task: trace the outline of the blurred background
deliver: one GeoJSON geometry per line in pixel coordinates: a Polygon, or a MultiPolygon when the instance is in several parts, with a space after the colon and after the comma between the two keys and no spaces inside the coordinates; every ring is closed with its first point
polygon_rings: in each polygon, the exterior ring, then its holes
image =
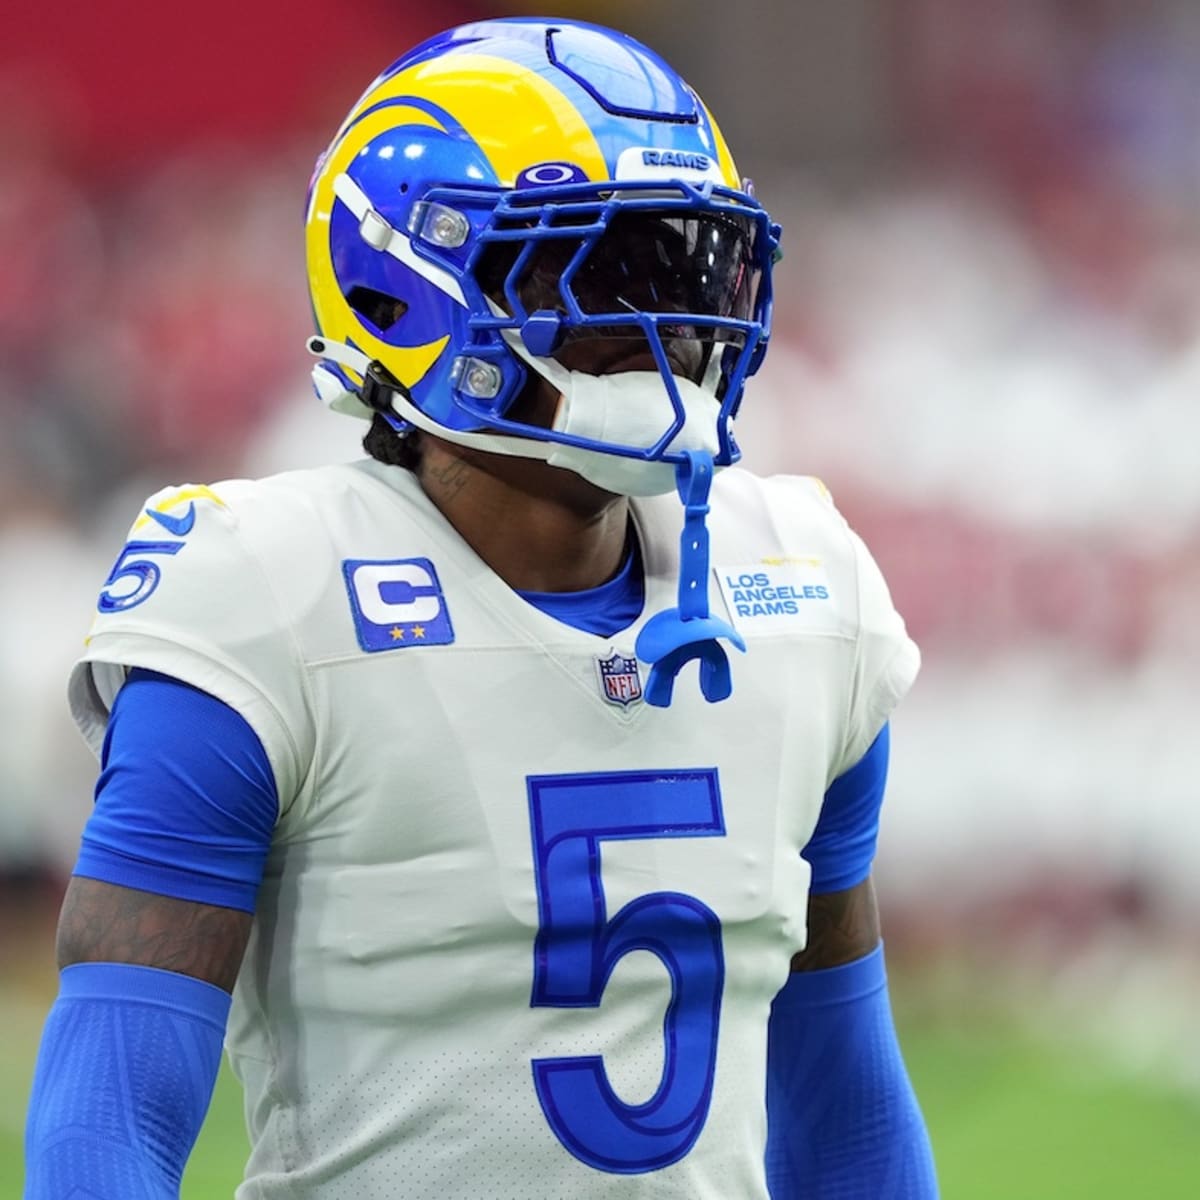
{"type": "MultiPolygon", "coordinates": [[[[775,342],[738,423],[748,466],[820,475],[876,554],[926,659],[921,679],[894,721],[894,763],[878,872],[898,1016],[950,1200],[1200,1196],[1200,736],[1191,730],[1200,652],[1200,6],[1189,0],[768,0],[559,3],[555,13],[620,25],[665,54],[706,98],[760,196],[785,227],[775,342]]],[[[358,424],[324,413],[309,389],[301,208],[312,161],[371,77],[406,47],[456,21],[529,9],[499,2],[212,0],[202,6],[18,4],[0,52],[0,907],[0,1191],[16,1194],[23,1112],[38,1031],[53,994],[52,923],[90,799],[95,767],[66,714],[64,680],[89,624],[94,598],[142,497],[166,484],[256,474],[357,455],[358,424]]],[[[244,1148],[237,1097],[225,1078],[183,1194],[201,1200],[230,1195],[244,1148]]]]}

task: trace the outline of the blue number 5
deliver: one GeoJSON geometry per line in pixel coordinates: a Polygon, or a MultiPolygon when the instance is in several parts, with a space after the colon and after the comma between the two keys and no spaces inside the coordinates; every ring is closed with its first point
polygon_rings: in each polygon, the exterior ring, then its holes
{"type": "Polygon", "coordinates": [[[158,586],[161,573],[159,565],[146,556],[175,555],[183,548],[185,542],[130,541],[123,548],[102,587],[97,606],[101,613],[111,613],[135,607],[145,601],[158,586]],[[132,590],[114,592],[111,588],[120,580],[135,580],[132,590]]]}
{"type": "Polygon", "coordinates": [[[642,1173],[662,1168],[686,1156],[704,1126],[711,1100],[724,969],[720,924],[715,912],[692,895],[668,891],[639,895],[608,920],[601,876],[600,845],[606,840],[723,836],[725,832],[715,769],[651,773],[618,772],[528,778],[540,926],[534,945],[533,1006],[597,1007],[616,963],[633,950],[647,950],[659,958],[670,976],[671,996],[664,1020],[664,1066],[658,1089],[645,1104],[626,1104],[612,1090],[600,1055],[533,1059],[535,1090],[547,1121],[565,1148],[584,1163],[611,1173],[642,1173]]]}

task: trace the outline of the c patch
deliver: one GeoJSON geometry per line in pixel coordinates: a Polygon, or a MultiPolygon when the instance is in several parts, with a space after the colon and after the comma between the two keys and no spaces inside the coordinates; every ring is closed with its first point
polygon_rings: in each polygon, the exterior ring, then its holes
{"type": "Polygon", "coordinates": [[[360,647],[367,653],[408,647],[451,644],[455,638],[447,606],[432,562],[424,557],[404,560],[343,560],[343,570],[360,647]]]}

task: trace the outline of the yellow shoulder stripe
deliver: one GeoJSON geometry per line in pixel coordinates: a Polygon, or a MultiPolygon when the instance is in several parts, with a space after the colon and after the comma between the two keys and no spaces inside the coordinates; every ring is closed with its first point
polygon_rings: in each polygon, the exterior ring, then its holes
{"type": "MultiPolygon", "coordinates": [[[[209,500],[223,509],[228,506],[210,487],[203,485],[189,485],[173,491],[153,506],[153,511],[166,512],[180,504],[199,499],[209,500]]],[[[132,526],[131,532],[136,532],[151,522],[151,518],[144,511],[132,526]]]]}

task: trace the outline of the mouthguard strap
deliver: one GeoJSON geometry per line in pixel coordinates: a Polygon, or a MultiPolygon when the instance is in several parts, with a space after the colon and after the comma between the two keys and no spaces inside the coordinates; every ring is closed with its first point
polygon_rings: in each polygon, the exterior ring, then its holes
{"type": "Polygon", "coordinates": [[[675,678],[686,663],[699,658],[701,692],[709,702],[721,701],[731,695],[732,683],[727,653],[719,639],[725,639],[744,652],[745,641],[730,624],[710,614],[708,601],[709,537],[705,519],[709,511],[708,498],[714,473],[712,455],[704,451],[687,450],[677,468],[676,487],[684,508],[684,525],[681,533],[678,606],[656,614],[646,623],[635,642],[636,655],[651,667],[645,692],[646,703],[659,707],[670,706],[675,678]]]}

